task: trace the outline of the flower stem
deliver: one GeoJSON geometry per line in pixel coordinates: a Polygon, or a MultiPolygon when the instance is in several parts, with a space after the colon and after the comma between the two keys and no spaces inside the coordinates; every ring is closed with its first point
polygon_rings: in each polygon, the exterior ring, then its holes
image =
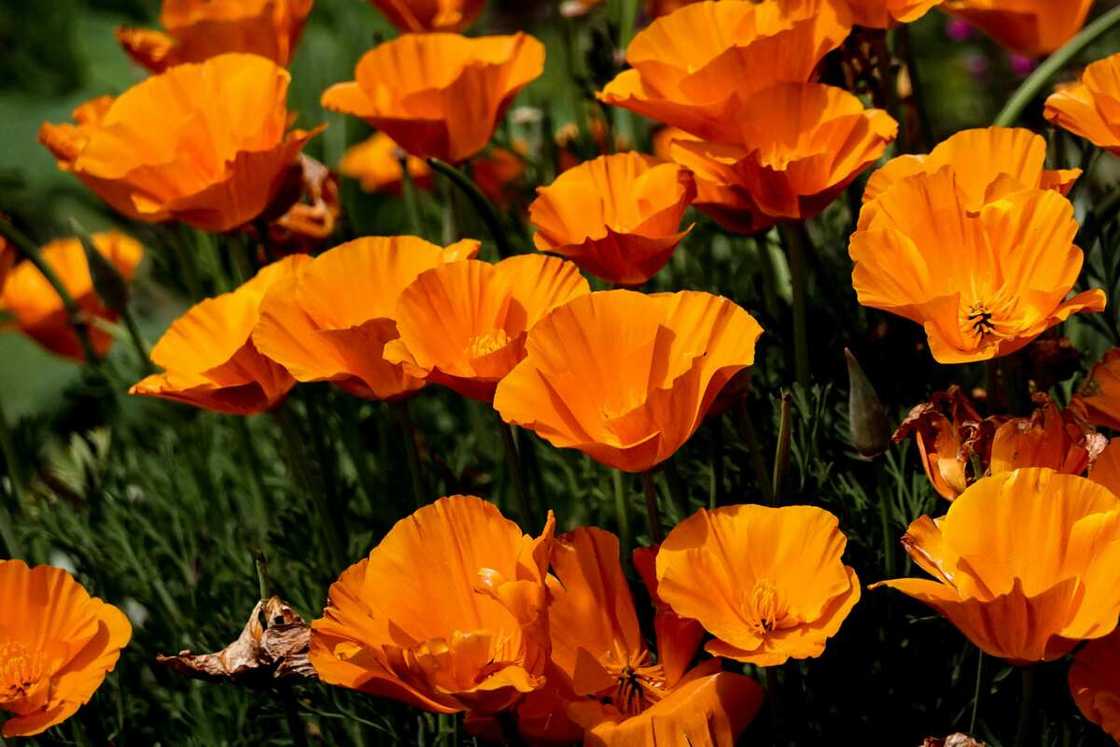
{"type": "Polygon", "coordinates": [[[532,511],[530,505],[521,466],[520,454],[518,450],[514,435],[514,426],[508,425],[499,418],[499,431],[501,435],[506,464],[517,510],[525,528],[536,527],[537,523],[532,511]]]}
{"type": "Polygon", "coordinates": [[[453,166],[439,159],[429,157],[428,162],[432,169],[446,177],[466,195],[485,224],[496,244],[499,256],[503,259],[511,256],[515,253],[510,243],[501,218],[495,207],[486,197],[472,180],[461,171],[453,166]]]}
{"type": "Polygon", "coordinates": [[[653,544],[660,544],[663,538],[657,491],[652,470],[648,470],[642,473],[642,480],[650,539],[653,544]]]}
{"type": "Polygon", "coordinates": [[[417,187],[408,166],[408,155],[402,151],[398,157],[401,171],[402,187],[402,194],[410,230],[414,236],[424,238],[423,228],[418,203],[417,187]]]}
{"type": "Polygon", "coordinates": [[[981,692],[982,675],[984,656],[983,650],[977,649],[978,655],[973,699],[968,733],[970,736],[975,734],[976,726],[978,715],[981,692]]]}
{"type": "Polygon", "coordinates": [[[899,24],[895,31],[898,43],[898,50],[905,64],[912,92],[912,99],[918,118],[922,142],[915,148],[910,148],[910,152],[923,152],[928,150],[934,145],[934,134],[927,107],[923,84],[917,63],[908,24],[899,24]]]}
{"type": "Polygon", "coordinates": [[[613,473],[613,481],[616,517],[621,545],[624,551],[628,551],[632,545],[632,534],[628,506],[624,484],[624,473],[616,468],[613,473]]]}
{"type": "Polygon", "coordinates": [[[267,492],[264,482],[261,461],[256,449],[247,418],[241,417],[236,420],[241,453],[249,468],[251,480],[251,492],[253,496],[253,509],[256,539],[260,547],[263,547],[267,539],[269,523],[269,513],[266,500],[267,492]]]}
{"type": "Polygon", "coordinates": [[[806,253],[810,247],[810,239],[804,223],[784,223],[781,227],[780,231],[786,245],[789,261],[792,286],[794,357],[796,380],[803,388],[808,388],[810,381],[809,342],[808,344],[807,272],[806,253]]]}
{"type": "Polygon", "coordinates": [[[761,445],[751,419],[746,395],[739,399],[737,406],[742,433],[747,445],[758,488],[769,503],[773,504],[772,475],[767,471],[761,445]]]}
{"type": "Polygon", "coordinates": [[[895,578],[895,544],[896,540],[891,530],[889,506],[885,496],[880,494],[878,503],[880,523],[883,542],[884,568],[887,578],[895,578]]]}
{"type": "Polygon", "coordinates": [[[421,467],[416,431],[411,415],[408,400],[397,400],[390,403],[392,411],[402,432],[403,442],[409,469],[414,501],[416,508],[424,506],[428,501],[427,491],[421,467]]]}
{"type": "Polygon", "coordinates": [[[772,504],[778,502],[782,495],[782,487],[789,464],[792,434],[792,396],[788,391],[781,394],[779,430],[778,439],[773,466],[772,485],[771,490],[772,504]]]}
{"type": "Polygon", "coordinates": [[[1014,747],[1025,747],[1031,728],[1034,712],[1035,672],[1033,667],[1028,666],[1021,669],[1022,683],[1022,691],[1015,739],[1013,743],[1014,747]]]}

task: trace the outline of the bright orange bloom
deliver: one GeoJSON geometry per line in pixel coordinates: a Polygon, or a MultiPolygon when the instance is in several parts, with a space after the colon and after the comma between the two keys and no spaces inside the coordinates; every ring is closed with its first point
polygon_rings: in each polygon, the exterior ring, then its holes
{"type": "Polygon", "coordinates": [[[409,153],[421,157],[434,157],[457,163],[480,152],[487,145],[502,115],[520,91],[542,73],[546,50],[539,41],[525,34],[468,38],[452,34],[408,34],[383,44],[363,55],[356,68],[354,81],[336,84],[323,93],[322,104],[325,108],[357,116],[388,135],[409,153]]]}
{"type": "Polygon", "coordinates": [[[385,15],[388,20],[402,32],[460,32],[472,24],[485,8],[486,0],[371,0],[372,4],[385,15]]]}
{"type": "Polygon", "coordinates": [[[994,475],[1025,467],[1046,467],[1065,474],[1083,475],[1105,450],[1107,439],[1085,423],[1071,410],[1061,410],[1046,394],[1037,394],[1037,408],[1030,417],[1011,419],[999,426],[991,443],[990,474],[994,475]]]}
{"type": "MultiPolygon", "coordinates": [[[[21,331],[52,352],[79,361],[84,360],[84,352],[59,296],[44,276],[29,262],[23,261],[13,267],[0,293],[0,309],[10,313],[21,331]]],[[[78,238],[51,241],[41,249],[41,257],[57,276],[88,320],[102,319],[111,322],[117,321],[118,314],[106,307],[96,293],[84,249],[78,238]]],[[[137,241],[121,233],[112,231],[91,236],[95,247],[126,281],[131,281],[144,255],[144,249],[137,241]]],[[[91,322],[87,329],[94,351],[103,357],[113,345],[113,335],[91,322]]]]}
{"type": "Polygon", "coordinates": [[[1077,706],[1086,719],[1098,725],[1115,740],[1120,741],[1120,630],[1102,639],[1092,641],[1075,655],[1069,674],[1070,689],[1077,706]]]}
{"type": "Polygon", "coordinates": [[[695,182],[690,172],[675,164],[663,163],[651,157],[631,152],[598,158],[566,171],[550,185],[539,189],[539,196],[530,208],[530,219],[537,231],[534,242],[538,250],[559,254],[576,262],[582,269],[610,282],[631,286],[645,283],[667,263],[676,247],[691,229],[679,231],[682,216],[696,194],[695,182]]]}
{"type": "Polygon", "coordinates": [[[168,399],[217,412],[246,415],[267,411],[280,403],[296,382],[282,366],[261,354],[250,337],[260,318],[261,304],[270,289],[285,282],[311,260],[305,255],[293,255],[264,268],[253,278],[234,291],[198,303],[175,321],[151,351],[151,360],[166,372],[145,378],[130,389],[130,394],[168,399]]]}
{"type": "Polygon", "coordinates": [[[1080,31],[1086,20],[1094,0],[966,0],[946,0],[942,6],[945,10],[977,26],[1001,45],[1024,56],[1039,57],[1055,52],[1080,31]]]}
{"type": "Polygon", "coordinates": [[[1086,68],[1079,82],[1060,88],[1046,100],[1045,117],[1053,124],[1088,140],[1098,147],[1120,156],[1120,114],[1116,103],[1120,98],[1120,53],[1092,63],[1086,68]]]}
{"type": "Polygon", "coordinates": [[[1103,310],[1107,302],[1103,290],[1091,290],[1065,301],[1081,270],[1084,254],[1073,243],[1078,227],[1071,202],[1053,190],[1018,190],[975,208],[953,167],[945,167],[933,174],[919,173],[903,179],[873,201],[871,215],[851,238],[850,253],[855,263],[852,282],[863,305],[892,312],[924,325],[932,356],[940,363],[963,363],[990,359],[1016,352],[1046,330],[1078,312],[1103,310]]]}
{"type": "Polygon", "coordinates": [[[4,615],[0,624],[0,712],[6,711],[12,716],[3,724],[2,737],[7,738],[36,735],[68,719],[90,700],[109,672],[113,670],[132,633],[130,622],[120,610],[90,595],[71,575],[61,569],[45,566],[30,568],[21,560],[0,560],[0,608],[4,615]]]}
{"type": "Polygon", "coordinates": [[[394,364],[403,364],[403,370],[415,377],[439,383],[473,399],[490,402],[498,384],[525,356],[527,332],[553,308],[591,292],[587,282],[572,263],[557,258],[522,254],[493,264],[475,260],[445,264],[423,273],[401,293],[394,315],[401,338],[385,345],[384,358],[394,364]]]}
{"type": "Polygon", "coordinates": [[[55,156],[63,170],[72,172],[109,205],[130,218],[150,222],[178,220],[205,231],[221,232],[239,227],[260,215],[279,191],[288,168],[296,168],[297,153],[316,132],[287,131],[289,120],[286,99],[290,76],[281,66],[255,55],[225,54],[198,64],[181,65],[143,81],[115,99],[102,97],[74,111],[75,124],[42,125],[39,139],[55,156]]]}
{"type": "Polygon", "coordinates": [[[936,609],[985,653],[1017,663],[1054,660],[1068,653],[1079,641],[1104,637],[1117,626],[1120,603],[1120,498],[1091,480],[1032,467],[985,478],[968,488],[950,507],[947,515],[936,521],[925,515],[912,523],[903,541],[913,561],[938,580],[896,579],[872,585],[892,587],[936,609]]]}
{"type": "Polygon", "coordinates": [[[675,140],[670,149],[673,159],[695,173],[699,193],[694,204],[730,231],[751,234],[765,229],[777,222],[806,220],[817,215],[866,169],[877,161],[897,135],[898,125],[884,110],[865,110],[860,99],[842,89],[818,84],[783,83],[763,90],[743,102],[737,111],[739,133],[718,143],[686,139],[675,140]]]}
{"type": "Polygon", "coordinates": [[[186,0],[164,0],[160,21],[166,33],[153,30],[122,27],[116,33],[118,41],[133,60],[153,73],[159,73],[175,65],[200,62],[224,53],[235,52],[259,55],[285,67],[289,64],[314,0],[186,0]]]}
{"type": "Polygon", "coordinates": [[[735,374],[754,364],[755,345],[763,330],[749,314],[728,299],[696,291],[648,295],[626,290],[596,292],[558,308],[529,332],[525,359],[499,383],[493,405],[505,421],[532,430],[558,448],[576,448],[603,464],[630,472],[644,472],[672,456],[699,427],[719,393],[735,374]]]}
{"type": "Polygon", "coordinates": [[[604,103],[620,106],[707,139],[738,139],[742,116],[737,109],[759,91],[779,82],[804,82],[810,80],[819,61],[846,38],[850,30],[848,14],[828,0],[807,0],[788,10],[785,3],[772,2],[759,4],[737,0],[709,1],[690,4],[655,21],[634,37],[625,54],[631,68],[614,79],[598,96],[604,103]]]}
{"type": "Polygon", "coordinates": [[[1120,431],[1120,348],[1112,348],[1102,358],[1092,369],[1081,385],[1078,392],[1071,398],[1070,409],[1078,414],[1084,420],[1094,425],[1120,431]]]}
{"type": "Polygon", "coordinates": [[[440,713],[494,713],[513,706],[522,695],[542,687],[549,654],[546,575],[555,522],[551,512],[541,537],[526,536],[492,504],[475,497],[442,498],[398,522],[366,558],[346,570],[331,588],[324,616],[312,624],[310,660],[322,681],[397,700],[422,709],[440,713]]]}
{"type": "Polygon", "coordinates": [[[339,170],[346,177],[358,179],[363,190],[367,192],[387,191],[396,193],[400,191],[402,183],[402,156],[406,159],[408,172],[417,187],[426,187],[430,184],[431,172],[426,162],[418,157],[408,155],[387,135],[378,131],[368,139],[348,149],[339,164],[339,170]]]}
{"type": "Polygon", "coordinates": [[[909,23],[919,20],[931,9],[941,4],[944,0],[842,0],[851,11],[853,24],[871,28],[889,28],[897,23],[909,23]]]}
{"type": "Polygon", "coordinates": [[[476,241],[464,241],[444,249],[414,237],[361,238],[336,247],[305,264],[269,290],[260,309],[260,319],[252,333],[252,343],[261,354],[285,367],[299,382],[331,381],[353,395],[371,399],[392,399],[412,393],[425,385],[425,379],[411,376],[399,365],[386,362],[381,355],[386,343],[398,337],[394,314],[400,293],[423,272],[447,262],[472,257],[480,248],[476,241]]]}

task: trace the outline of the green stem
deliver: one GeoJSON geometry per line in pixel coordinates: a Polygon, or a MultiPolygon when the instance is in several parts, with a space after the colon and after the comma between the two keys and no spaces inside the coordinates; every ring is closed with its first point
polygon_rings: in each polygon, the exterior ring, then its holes
{"type": "Polygon", "coordinates": [[[810,240],[804,223],[786,223],[781,225],[781,234],[784,239],[788,253],[792,287],[794,356],[796,380],[802,387],[807,389],[810,383],[810,371],[808,338],[807,271],[806,253],[810,246],[810,240]]]}
{"type": "Polygon", "coordinates": [[[409,469],[415,507],[420,508],[428,503],[428,497],[423,473],[421,467],[416,430],[411,417],[408,400],[396,400],[389,403],[401,431],[409,469]]]}
{"type": "Polygon", "coordinates": [[[995,126],[1011,126],[1016,122],[1024,109],[1038,96],[1042,89],[1048,85],[1052,78],[1074,58],[1098,39],[1120,23],[1120,5],[1103,14],[1047,59],[1022,83],[995,120],[995,126]]]}
{"type": "Polygon", "coordinates": [[[1034,714],[1035,672],[1033,667],[1028,666],[1021,669],[1022,681],[1022,691],[1015,739],[1013,743],[1014,747],[1025,747],[1030,733],[1034,714]]]}
{"type": "Polygon", "coordinates": [[[142,372],[145,375],[152,373],[155,369],[150,359],[150,353],[147,345],[140,331],[139,327],[131,310],[126,307],[121,312],[121,318],[128,333],[129,338],[140,361],[142,372]]]}
{"type": "Polygon", "coordinates": [[[622,548],[625,553],[632,547],[632,536],[629,512],[624,483],[624,473],[616,468],[613,473],[613,481],[616,519],[622,548]]]}
{"type": "Polygon", "coordinates": [[[779,432],[773,467],[772,490],[773,501],[777,502],[782,495],[782,487],[789,464],[792,434],[792,397],[787,391],[781,394],[779,432]]]}
{"type": "Polygon", "coordinates": [[[908,24],[899,24],[895,31],[903,60],[909,77],[914,107],[917,113],[921,132],[922,142],[919,147],[910,149],[914,152],[923,152],[928,150],[934,145],[934,135],[926,104],[923,84],[914,51],[908,24]]]}
{"type": "Polygon", "coordinates": [[[510,242],[499,214],[494,206],[479,189],[475,183],[461,171],[453,166],[439,159],[429,157],[428,162],[432,169],[446,177],[461,190],[470,201],[487,227],[497,247],[499,257],[503,259],[512,256],[515,252],[510,242]]]}
{"type": "Polygon", "coordinates": [[[306,729],[299,711],[298,703],[290,685],[280,685],[277,691],[284,706],[287,725],[295,747],[308,747],[309,743],[306,729]]]}
{"type": "Polygon", "coordinates": [[[256,538],[259,546],[263,547],[267,540],[269,521],[269,515],[266,498],[267,492],[263,478],[263,472],[261,460],[255,446],[247,418],[241,416],[237,421],[237,428],[241,451],[248,465],[251,476],[251,491],[253,495],[253,510],[256,538]]]}
{"type": "Polygon", "coordinates": [[[514,437],[513,426],[507,424],[499,419],[499,430],[502,440],[505,459],[516,507],[524,528],[528,529],[537,527],[536,520],[532,513],[521,468],[520,455],[514,437]]]}
{"type": "Polygon", "coordinates": [[[750,457],[758,488],[769,503],[773,504],[772,476],[767,470],[760,442],[755,428],[751,419],[746,395],[739,399],[737,406],[742,433],[750,453],[750,457]]]}
{"type": "Polygon", "coordinates": [[[972,705],[968,735],[976,735],[976,730],[981,692],[982,675],[984,656],[982,649],[977,649],[977,662],[973,701],[972,705]]]}
{"type": "Polygon", "coordinates": [[[258,549],[254,554],[254,564],[257,576],[260,601],[267,601],[274,593],[274,586],[268,570],[268,560],[263,550],[258,549]]]}
{"type": "Polygon", "coordinates": [[[422,223],[419,209],[417,187],[408,167],[408,155],[402,151],[398,158],[401,170],[402,186],[402,195],[404,202],[410,230],[414,236],[424,238],[422,223]]]}
{"type": "Polygon", "coordinates": [[[648,526],[651,542],[656,545],[661,543],[663,537],[657,491],[652,472],[648,470],[642,473],[642,480],[648,526]]]}
{"type": "Polygon", "coordinates": [[[884,567],[887,578],[895,578],[895,544],[896,540],[892,532],[891,527],[888,501],[882,493],[879,497],[879,511],[880,525],[883,541],[884,567]]]}

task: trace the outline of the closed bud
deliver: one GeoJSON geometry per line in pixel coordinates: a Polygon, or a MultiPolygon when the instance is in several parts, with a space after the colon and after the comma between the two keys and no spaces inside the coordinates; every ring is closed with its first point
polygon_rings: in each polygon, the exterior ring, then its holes
{"type": "Polygon", "coordinates": [[[854,448],[864,457],[872,458],[886,451],[890,441],[890,426],[883,406],[870,381],[852,352],[845,347],[845,354],[850,382],[849,405],[850,440],[854,448]]]}
{"type": "Polygon", "coordinates": [[[83,248],[95,293],[107,309],[117,314],[123,314],[128,305],[130,295],[127,281],[109,260],[95,246],[92,239],[75,224],[75,231],[83,248]]]}

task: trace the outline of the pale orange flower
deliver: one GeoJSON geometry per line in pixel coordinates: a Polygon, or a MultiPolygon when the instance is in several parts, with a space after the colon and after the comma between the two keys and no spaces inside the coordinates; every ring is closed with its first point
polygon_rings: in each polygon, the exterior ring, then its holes
{"type": "Polygon", "coordinates": [[[582,269],[608,281],[623,285],[639,285],[647,281],[667,263],[676,247],[691,229],[679,230],[682,216],[697,192],[692,174],[676,164],[662,163],[651,157],[632,152],[598,158],[566,171],[549,186],[538,189],[538,196],[530,209],[530,219],[537,231],[533,239],[537,249],[562,255],[577,263],[582,269]]]}
{"type": "Polygon", "coordinates": [[[700,292],[647,295],[627,290],[597,292],[562,305],[531,329],[526,345],[526,358],[499,383],[493,406],[506,422],[531,429],[558,448],[576,448],[602,463],[629,472],[643,472],[671,457],[697,430],[719,393],[734,375],[754,364],[755,344],[763,330],[751,316],[728,299],[700,292]]]}
{"type": "Polygon", "coordinates": [[[113,670],[132,633],[130,622],[119,609],[92,596],[66,571],[48,566],[28,567],[22,560],[0,560],[0,610],[4,611],[0,625],[0,712],[6,711],[11,715],[2,725],[3,738],[34,736],[68,719],[90,700],[109,672],[113,670]]]}
{"type": "Polygon", "coordinates": [[[355,68],[355,81],[335,84],[322,95],[322,105],[327,109],[358,116],[385,133],[412,155],[458,162],[475,155],[487,145],[501,117],[520,91],[542,73],[546,48],[534,38],[525,34],[469,38],[452,34],[428,34],[408,34],[385,43],[366,53],[355,68]]]}
{"type": "Polygon", "coordinates": [[[486,0],[371,0],[372,4],[401,32],[428,32],[432,31],[459,32],[471,25],[485,9],[486,0]]]}
{"type": "Polygon", "coordinates": [[[1120,348],[1113,348],[1107,352],[1091,370],[1070,402],[1070,409],[1078,414],[1084,420],[1099,427],[1120,431],[1120,348]]]}
{"type": "Polygon", "coordinates": [[[367,192],[387,191],[395,193],[401,191],[402,179],[402,157],[406,161],[408,172],[413,181],[418,187],[425,188],[431,183],[431,172],[427,164],[423,159],[408,155],[386,134],[378,132],[366,140],[349,148],[345,153],[339,165],[339,170],[344,176],[359,180],[362,189],[367,192]]]}
{"type": "Polygon", "coordinates": [[[286,67],[290,62],[314,0],[186,0],[163,0],[160,22],[167,33],[154,30],[121,27],[116,31],[117,38],[127,54],[138,64],[158,74],[175,65],[200,62],[224,53],[237,52],[259,55],[286,67]]]}
{"type": "Polygon", "coordinates": [[[353,395],[371,399],[392,399],[410,394],[425,385],[425,379],[411,376],[399,365],[386,362],[381,355],[385,344],[398,337],[394,314],[400,293],[423,272],[448,262],[473,257],[479,249],[478,242],[464,241],[444,249],[415,237],[362,238],[340,245],[302,266],[271,287],[262,304],[259,321],[252,332],[252,343],[261,354],[285,367],[299,382],[331,381],[353,395]]]}
{"type": "Polygon", "coordinates": [[[1098,725],[1115,740],[1120,741],[1120,630],[1102,639],[1092,641],[1076,653],[1069,674],[1070,689],[1077,706],[1086,719],[1098,725]]]}
{"type": "Polygon", "coordinates": [[[295,167],[298,153],[315,132],[287,130],[289,121],[286,98],[290,77],[287,71],[263,57],[243,54],[224,54],[198,64],[181,65],[141,82],[115,99],[102,97],[74,111],[75,124],[43,124],[39,140],[57,157],[60,168],[73,173],[117,211],[133,219],[151,222],[179,220],[202,230],[218,232],[236,228],[258,217],[280,190],[288,170],[295,167]]]}
{"type": "Polygon", "coordinates": [[[961,363],[986,360],[1015,352],[1074,313],[1103,310],[1107,301],[1103,290],[1091,290],[1066,300],[1080,272],[1084,253],[1073,244],[1078,228],[1072,204],[1057,192],[1033,189],[1016,191],[976,208],[951,165],[931,174],[919,173],[905,178],[874,200],[871,215],[851,238],[850,253],[855,263],[852,280],[861,304],[894,313],[924,325],[932,355],[939,363],[961,363]]]}
{"type": "Polygon", "coordinates": [[[494,713],[514,706],[523,694],[542,688],[549,653],[546,575],[555,522],[551,512],[541,537],[526,536],[492,504],[475,497],[443,497],[396,524],[366,558],[346,570],[331,588],[324,616],[312,624],[310,661],[323,682],[397,700],[436,713],[494,713]]]}
{"type": "Polygon", "coordinates": [[[1047,467],[1066,474],[1084,475],[1106,448],[1107,439],[1085,423],[1071,410],[1062,410],[1046,394],[1036,394],[1036,411],[1030,417],[1010,419],[998,427],[992,440],[989,472],[993,475],[1025,467],[1047,467]]]}
{"type": "Polygon", "coordinates": [[[1061,87],[1047,99],[1044,112],[1047,120],[1053,124],[1088,140],[1097,146],[1120,156],[1120,112],[1116,106],[1120,98],[1120,53],[1090,64],[1084,71],[1079,82],[1061,87]]]}
{"type": "Polygon", "coordinates": [[[267,411],[279,404],[295,384],[295,380],[282,366],[261,354],[252,341],[251,335],[260,318],[260,309],[266,295],[272,287],[285,282],[311,259],[305,255],[294,255],[263,268],[257,275],[234,291],[198,303],[175,321],[151,351],[151,361],[166,371],[145,378],[130,389],[130,394],[162,398],[217,412],[246,415],[267,411]]]}
{"type": "Polygon", "coordinates": [[[673,160],[695,173],[698,189],[695,205],[728,230],[748,234],[759,232],[780,221],[799,221],[815,217],[866,169],[877,161],[897,135],[898,125],[884,110],[865,110],[860,99],[842,89],[813,83],[784,83],[762,90],[743,102],[737,111],[738,134],[717,143],[684,138],[674,141],[670,149],[673,160]]]}
{"type": "MultiPolygon", "coordinates": [[[[0,293],[0,309],[9,312],[20,330],[48,350],[59,355],[79,361],[84,360],[84,351],[58,294],[44,276],[29,262],[23,261],[13,267],[0,293]]],[[[103,357],[113,344],[113,334],[97,325],[96,320],[117,321],[118,313],[106,307],[96,293],[85,252],[79,238],[68,238],[51,242],[41,248],[41,257],[53,271],[74,300],[89,323],[87,329],[95,354],[103,357]]],[[[144,249],[137,241],[121,233],[111,231],[91,236],[94,247],[112,265],[125,281],[131,281],[144,255],[144,249]]]]}
{"type": "Polygon", "coordinates": [[[401,364],[407,374],[447,386],[463,395],[483,401],[491,401],[498,383],[525,355],[527,332],[554,307],[591,292],[587,282],[572,263],[554,257],[519,255],[495,264],[474,260],[446,264],[424,272],[401,293],[394,313],[400,337],[385,345],[384,358],[392,364],[401,364]]]}
{"type": "Polygon", "coordinates": [[[1036,57],[1050,54],[1061,47],[1081,30],[1095,0],[973,0],[945,0],[942,8],[978,27],[1004,47],[1025,56],[1036,57]]]}
{"type": "Polygon", "coordinates": [[[1105,637],[1116,627],[1120,605],[1120,498],[1091,480],[1046,469],[1021,469],[977,481],[952,503],[946,516],[936,520],[924,516],[912,523],[903,541],[913,561],[936,579],[895,579],[872,585],[892,587],[936,609],[985,653],[1016,663],[1057,660],[1073,649],[1079,641],[1105,637]]]}

